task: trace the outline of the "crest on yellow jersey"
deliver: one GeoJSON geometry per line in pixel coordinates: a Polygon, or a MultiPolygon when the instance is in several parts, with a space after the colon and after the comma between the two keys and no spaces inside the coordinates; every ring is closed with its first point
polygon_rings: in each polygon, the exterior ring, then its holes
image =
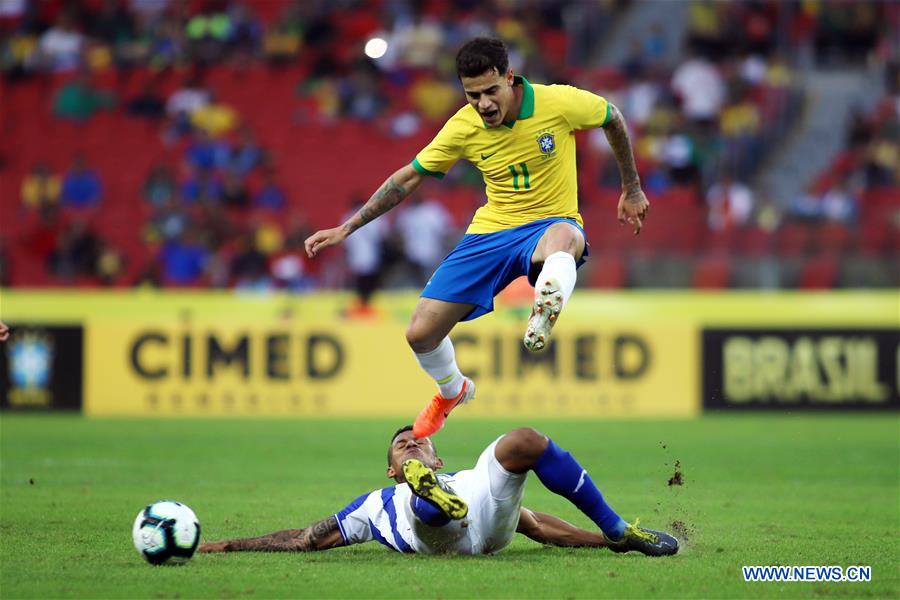
{"type": "Polygon", "coordinates": [[[541,153],[542,153],[542,158],[550,158],[555,155],[556,149],[555,136],[552,130],[542,130],[536,139],[541,153]]]}

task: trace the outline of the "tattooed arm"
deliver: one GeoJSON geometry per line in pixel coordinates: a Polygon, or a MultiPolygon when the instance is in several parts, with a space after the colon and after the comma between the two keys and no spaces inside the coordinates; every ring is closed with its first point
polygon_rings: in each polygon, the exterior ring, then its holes
{"type": "Polygon", "coordinates": [[[337,520],[332,516],[301,529],[291,529],[280,531],[259,537],[220,541],[201,544],[197,550],[207,553],[249,551],[272,552],[303,552],[323,550],[344,546],[344,540],[339,530],[337,520]]]}
{"type": "Polygon", "coordinates": [[[305,246],[308,256],[313,259],[322,249],[339,244],[349,235],[366,224],[393,208],[413,192],[420,184],[424,176],[417,171],[410,163],[398,170],[387,179],[357,213],[341,226],[316,232],[305,241],[305,246]]]}
{"type": "Polygon", "coordinates": [[[637,173],[630,140],[624,118],[621,113],[614,105],[610,104],[610,115],[603,127],[608,141],[612,149],[619,168],[623,192],[620,197],[617,209],[619,222],[623,223],[629,223],[633,225],[635,235],[639,234],[642,226],[642,221],[646,218],[649,207],[649,203],[640,186],[640,180],[637,173]]]}
{"type": "Polygon", "coordinates": [[[602,533],[583,530],[559,518],[549,514],[541,513],[522,507],[520,511],[520,519],[517,528],[518,532],[541,544],[569,547],[605,547],[607,543],[602,533]]]}

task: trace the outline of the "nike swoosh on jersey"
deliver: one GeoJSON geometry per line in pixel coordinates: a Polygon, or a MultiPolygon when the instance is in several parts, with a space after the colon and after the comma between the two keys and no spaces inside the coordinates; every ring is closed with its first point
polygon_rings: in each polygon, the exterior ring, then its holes
{"type": "Polygon", "coordinates": [[[488,154],[481,153],[481,158],[482,160],[486,160],[488,159],[497,153],[497,151],[495,151],[494,153],[488,154]]]}

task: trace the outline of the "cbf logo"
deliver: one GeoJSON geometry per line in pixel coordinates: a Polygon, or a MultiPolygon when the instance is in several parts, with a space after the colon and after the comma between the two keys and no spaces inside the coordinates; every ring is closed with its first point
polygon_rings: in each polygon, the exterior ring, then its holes
{"type": "Polygon", "coordinates": [[[51,381],[54,349],[53,339],[46,335],[32,332],[25,332],[12,338],[9,343],[9,357],[8,366],[11,389],[9,395],[10,404],[22,406],[49,406],[52,397],[48,388],[51,381]]]}
{"type": "Polygon", "coordinates": [[[540,132],[539,136],[536,138],[540,150],[544,159],[550,158],[555,155],[556,150],[555,137],[552,130],[545,130],[540,132]]]}

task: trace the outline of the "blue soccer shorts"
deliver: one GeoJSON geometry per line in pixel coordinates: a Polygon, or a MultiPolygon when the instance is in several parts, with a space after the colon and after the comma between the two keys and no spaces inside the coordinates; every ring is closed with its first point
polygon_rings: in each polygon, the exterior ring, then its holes
{"type": "MultiPolygon", "coordinates": [[[[534,286],[538,271],[532,268],[531,258],[541,237],[550,226],[557,222],[566,222],[576,226],[587,241],[584,230],[574,220],[555,217],[531,222],[516,228],[483,234],[466,234],[459,243],[440,264],[420,296],[449,302],[473,304],[475,308],[461,320],[468,321],[493,311],[494,297],[514,280],[526,274],[530,284],[534,286]]],[[[588,254],[587,242],[583,255],[577,264],[579,268],[585,261],[588,254]]]]}

